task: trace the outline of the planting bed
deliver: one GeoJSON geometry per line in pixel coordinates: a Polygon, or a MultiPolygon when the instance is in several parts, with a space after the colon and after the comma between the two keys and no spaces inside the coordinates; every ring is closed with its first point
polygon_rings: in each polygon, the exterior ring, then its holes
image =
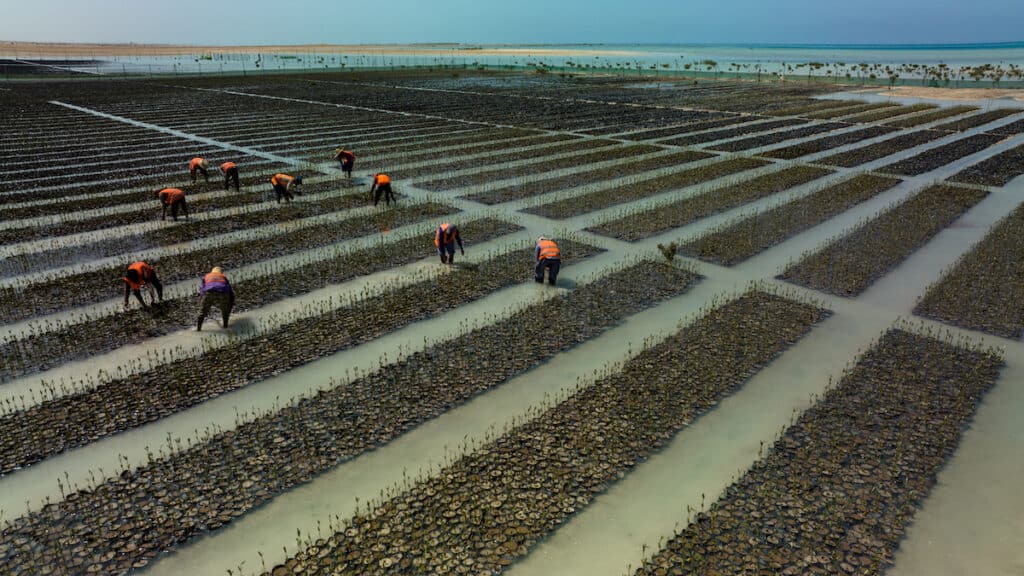
{"type": "MultiPolygon", "coordinates": [[[[697,276],[666,264],[643,263],[588,284],[567,295],[534,305],[516,316],[430,348],[411,357],[240,426],[237,430],[214,436],[189,449],[114,478],[15,523],[0,537],[0,570],[32,570],[45,563],[83,572],[94,566],[107,574],[124,573],[196,536],[215,529],[282,492],[395,437],[426,420],[432,418],[578,344],[603,333],[629,315],[688,290],[697,276]],[[140,521],[149,529],[131,530],[140,521]],[[551,319],[550,323],[535,322],[539,316],[551,319]],[[66,527],[60,532],[52,530],[53,525],[66,527]]],[[[780,342],[764,343],[769,351],[780,342]]]]}
{"type": "Polygon", "coordinates": [[[928,188],[812,254],[806,255],[798,262],[788,267],[779,277],[794,283],[841,296],[855,296],[859,294],[985,197],[987,192],[976,190],[937,185],[928,188]]]}
{"type": "Polygon", "coordinates": [[[739,221],[715,230],[681,246],[680,251],[703,260],[727,266],[731,266],[743,261],[858,204],[886,191],[899,184],[901,180],[868,174],[864,174],[818,191],[760,214],[739,221]]]}
{"type": "Polygon", "coordinates": [[[979,110],[975,107],[971,106],[955,106],[940,109],[932,112],[895,120],[885,123],[886,125],[901,128],[909,128],[936,121],[945,118],[964,114],[979,110]]]}
{"type": "Polygon", "coordinates": [[[1022,113],[1022,109],[1009,108],[995,109],[966,117],[933,127],[937,130],[962,131],[977,127],[1003,118],[1010,115],[1022,113]]]}
{"type": "Polygon", "coordinates": [[[1003,126],[989,131],[994,134],[998,134],[1006,136],[1012,136],[1024,133],[1024,120],[1019,120],[1003,126]]]}
{"type": "Polygon", "coordinates": [[[688,574],[879,574],[892,564],[894,554],[918,507],[936,483],[936,476],[955,449],[982,396],[994,385],[1003,360],[993,352],[967,349],[899,330],[890,330],[828,393],[777,440],[769,453],[727,489],[723,495],[635,573],[643,575],[688,574]]]}
{"type": "Polygon", "coordinates": [[[512,185],[467,196],[467,199],[491,205],[517,200],[546,193],[622,177],[630,176],[709,158],[715,155],[696,151],[683,151],[666,155],[633,161],[628,161],[608,167],[570,175],[535,180],[525,183],[512,185]]]}
{"type": "Polygon", "coordinates": [[[851,116],[843,120],[849,122],[855,122],[859,123],[866,122],[875,122],[896,116],[900,116],[935,109],[936,106],[928,104],[913,104],[915,105],[893,107],[885,108],[851,116]]]}
{"type": "MultiPolygon", "coordinates": [[[[55,242],[66,244],[30,254],[21,254],[0,260],[0,277],[44,270],[125,253],[130,253],[197,240],[211,236],[309,217],[366,205],[366,197],[362,195],[339,195],[310,201],[300,197],[298,201],[284,204],[268,203],[257,209],[215,218],[169,221],[159,228],[124,236],[110,237],[91,242],[81,239],[55,242]]],[[[156,220],[160,209],[149,206],[146,210],[60,224],[45,228],[65,230],[69,234],[87,231],[90,226],[116,221],[115,227],[156,220]],[[127,216],[127,222],[121,221],[121,216],[127,216]],[[144,217],[139,221],[133,221],[137,217],[144,217]]],[[[194,217],[207,211],[260,204],[262,193],[241,193],[201,201],[189,202],[190,214],[194,217]]],[[[353,188],[346,181],[331,185],[340,188],[353,188]]]]}
{"type": "Polygon", "coordinates": [[[626,140],[640,141],[654,139],[671,137],[693,132],[707,130],[751,121],[751,117],[739,116],[727,116],[727,117],[711,120],[700,121],[682,125],[663,128],[657,128],[624,134],[615,137],[626,140]]]}
{"type": "Polygon", "coordinates": [[[744,182],[704,192],[688,198],[658,206],[652,209],[627,215],[587,229],[591,232],[628,241],[641,240],[686,225],[695,221],[783,191],[792,187],[804,184],[831,174],[830,170],[814,167],[798,166],[763,175],[744,182]]]}
{"type": "MultiPolygon", "coordinates": [[[[273,257],[291,254],[316,247],[386,230],[398,225],[453,213],[456,209],[435,203],[420,203],[370,215],[358,216],[332,223],[328,226],[318,225],[303,226],[293,230],[275,230],[273,235],[264,238],[235,240],[226,244],[177,253],[160,258],[152,258],[148,261],[156,270],[162,282],[167,283],[197,277],[215,265],[227,268],[235,268],[273,257]]],[[[120,294],[124,269],[134,259],[126,254],[124,264],[56,278],[24,286],[0,288],[0,297],[8,303],[3,312],[3,321],[11,322],[103,300],[120,294]]],[[[364,196],[345,195],[336,197],[333,208],[340,210],[365,205],[364,196]]]]}
{"type": "Polygon", "coordinates": [[[819,153],[834,148],[881,136],[895,131],[896,129],[878,126],[872,126],[864,129],[810,141],[770,151],[760,154],[764,157],[783,159],[794,159],[805,155],[819,153]]]}
{"type": "Polygon", "coordinates": [[[850,126],[843,123],[824,123],[791,130],[775,132],[759,136],[713,145],[708,148],[712,150],[731,152],[738,152],[766,146],[791,140],[828,132],[850,126]]]}
{"type": "Polygon", "coordinates": [[[816,163],[844,167],[853,167],[880,159],[902,151],[913,148],[940,138],[950,136],[947,132],[932,130],[922,130],[898,136],[871,145],[858,148],[830,156],[816,161],[816,163]]]}
{"type": "Polygon", "coordinates": [[[714,131],[663,140],[659,143],[680,146],[688,146],[732,138],[743,136],[753,133],[761,132],[784,127],[806,124],[806,121],[798,119],[784,119],[780,120],[773,120],[753,125],[714,131]]]}
{"type": "MultiPolygon", "coordinates": [[[[73,360],[85,358],[154,337],[193,327],[198,311],[193,297],[169,298],[147,310],[135,308],[122,314],[101,316],[84,322],[68,323],[56,331],[51,330],[35,335],[5,341],[0,347],[0,382],[48,369],[73,360]]],[[[431,251],[433,233],[394,242],[384,242],[373,247],[357,250],[338,249],[335,256],[288,270],[275,270],[261,276],[232,283],[237,295],[235,312],[258,308],[278,300],[307,293],[320,288],[416,261],[431,251]]],[[[489,218],[459,224],[469,247],[520,230],[520,226],[489,218]]]]}
{"type": "Polygon", "coordinates": [[[1019,207],[1001,222],[977,245],[962,257],[952,269],[937,283],[930,287],[915,309],[916,314],[952,324],[1009,338],[1020,339],[1024,332],[1024,284],[1021,280],[1024,267],[1024,207],[1019,207]]]}
{"type": "Polygon", "coordinates": [[[627,158],[661,151],[665,149],[652,145],[636,144],[609,148],[596,152],[551,160],[544,160],[523,165],[476,172],[417,183],[418,187],[433,191],[444,191],[518,177],[528,177],[545,172],[581,166],[588,164],[627,158]]]}
{"type": "MultiPolygon", "coordinates": [[[[396,179],[420,179],[434,177],[439,174],[473,168],[485,170],[491,165],[535,158],[539,160],[546,156],[579,151],[585,151],[608,147],[617,144],[612,141],[596,140],[581,140],[564,143],[554,147],[517,153],[499,154],[481,158],[474,158],[459,160],[447,160],[440,158],[433,164],[405,170],[399,169],[390,171],[389,175],[396,179]]],[[[574,159],[565,159],[570,163],[574,159]]],[[[542,139],[536,143],[543,143],[542,139]]]]}
{"type": "Polygon", "coordinates": [[[851,106],[851,101],[843,100],[819,100],[809,104],[772,111],[768,114],[775,116],[799,116],[810,113],[836,108],[845,108],[851,106]]]}
{"type": "Polygon", "coordinates": [[[1024,173],[1024,146],[1018,146],[998,154],[965,169],[949,178],[950,181],[962,183],[990,186],[1003,186],[1024,173]]]}
{"type": "Polygon", "coordinates": [[[1001,141],[1003,136],[988,134],[976,134],[938,147],[909,158],[882,167],[878,169],[880,171],[913,176],[920,175],[942,167],[961,158],[978,152],[1001,141]]]}
{"type": "Polygon", "coordinates": [[[683,427],[742,385],[748,378],[808,332],[826,311],[755,291],[725,305],[664,342],[645,351],[617,372],[580,391],[532,420],[462,458],[398,496],[372,505],[372,511],[355,517],[348,528],[334,533],[273,570],[274,575],[313,573],[393,574],[398,573],[498,573],[670,440],[683,427]]]}
{"type": "Polygon", "coordinates": [[[899,104],[889,103],[877,103],[873,104],[864,104],[840,108],[833,108],[812,112],[802,115],[804,118],[813,119],[830,119],[858,113],[880,110],[885,110],[895,107],[899,107],[899,104]]]}
{"type": "Polygon", "coordinates": [[[736,158],[666,175],[661,177],[607,190],[598,191],[530,208],[523,211],[550,218],[565,219],[619,204],[682,188],[764,166],[766,163],[754,159],[736,158]]]}
{"type": "MultiPolygon", "coordinates": [[[[498,256],[481,264],[477,270],[462,272],[458,282],[445,278],[432,278],[391,291],[382,297],[374,294],[349,306],[291,323],[226,348],[220,348],[125,378],[116,379],[93,388],[45,402],[37,406],[5,415],[0,421],[0,475],[103,437],[153,421],[220,395],[388,333],[418,320],[432,317],[521,281],[528,276],[526,269],[533,252],[525,247],[518,251],[498,256]]],[[[560,243],[564,264],[598,252],[596,248],[563,239],[560,243]]]]}

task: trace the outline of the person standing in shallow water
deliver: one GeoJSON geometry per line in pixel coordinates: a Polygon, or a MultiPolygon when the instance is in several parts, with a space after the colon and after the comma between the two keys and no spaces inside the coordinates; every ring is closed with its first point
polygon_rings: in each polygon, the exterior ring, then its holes
{"type": "Polygon", "coordinates": [[[390,205],[391,201],[396,201],[392,190],[390,177],[384,173],[378,173],[374,175],[371,186],[370,193],[373,198],[373,203],[376,207],[382,195],[384,195],[386,205],[390,205]]]}
{"type": "Polygon", "coordinates": [[[455,245],[457,241],[461,253],[464,257],[465,254],[460,234],[457,226],[449,223],[442,223],[436,231],[434,240],[439,254],[441,263],[454,264],[455,245]]]}
{"type": "Polygon", "coordinates": [[[173,221],[177,221],[179,210],[183,211],[185,218],[188,219],[189,215],[185,194],[182,190],[174,188],[168,188],[159,191],[157,195],[162,205],[162,221],[166,219],[167,211],[170,207],[173,221]]]}
{"type": "Polygon", "coordinates": [[[535,281],[538,283],[543,283],[545,270],[548,270],[548,281],[550,285],[554,286],[560,269],[560,250],[555,242],[542,236],[537,241],[535,252],[536,265],[535,270],[535,281]]]}
{"type": "Polygon", "coordinates": [[[195,183],[197,179],[197,172],[201,173],[205,181],[209,182],[209,165],[206,159],[200,157],[191,158],[189,165],[189,169],[192,183],[195,183]]]}
{"type": "Polygon", "coordinates": [[[294,197],[293,192],[298,193],[302,184],[302,176],[293,177],[282,173],[277,173],[271,179],[271,183],[276,196],[277,203],[281,202],[282,196],[289,203],[294,197]]]}
{"type": "Polygon", "coordinates": [[[339,148],[334,151],[333,159],[339,161],[342,172],[345,173],[348,178],[351,178],[355,160],[356,158],[353,152],[350,151],[343,148],[339,148]]]}
{"type": "Polygon", "coordinates": [[[230,160],[221,164],[219,168],[224,177],[224,191],[230,191],[230,185],[233,181],[236,191],[240,191],[240,183],[238,165],[230,160]]]}
{"type": "MultiPolygon", "coordinates": [[[[138,261],[129,265],[126,270],[123,280],[125,284],[123,307],[128,310],[129,304],[129,296],[133,294],[144,309],[147,306],[140,291],[145,288],[149,289],[151,285],[156,292],[158,298],[162,303],[162,285],[154,269],[144,261],[138,261]]],[[[150,291],[151,299],[151,304],[155,304],[156,299],[150,291]]]]}
{"type": "Polygon", "coordinates": [[[205,319],[212,307],[216,306],[222,312],[222,324],[225,329],[228,325],[229,319],[235,300],[234,292],[227,278],[220,267],[214,267],[211,272],[205,275],[201,281],[200,292],[202,296],[201,311],[197,321],[197,331],[201,331],[205,319]]]}

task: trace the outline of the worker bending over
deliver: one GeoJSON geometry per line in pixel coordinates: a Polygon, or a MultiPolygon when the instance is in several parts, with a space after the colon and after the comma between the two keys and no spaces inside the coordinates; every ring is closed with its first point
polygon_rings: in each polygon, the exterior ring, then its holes
{"type": "Polygon", "coordinates": [[[279,173],[274,175],[271,179],[277,202],[280,203],[283,196],[289,203],[293,198],[293,192],[297,193],[301,192],[300,188],[302,184],[302,176],[293,177],[284,173],[279,173]]]}
{"type": "Polygon", "coordinates": [[[391,179],[386,173],[378,173],[374,175],[371,187],[370,192],[374,200],[374,207],[378,204],[382,193],[385,199],[386,205],[390,205],[391,201],[395,200],[391,185],[391,179]]]}
{"type": "Polygon", "coordinates": [[[543,283],[544,279],[544,270],[548,269],[548,281],[550,285],[555,285],[557,276],[560,268],[560,251],[556,243],[542,236],[538,238],[535,253],[536,259],[535,278],[536,283],[543,283]]]}
{"type": "Polygon", "coordinates": [[[167,210],[170,206],[172,218],[176,222],[179,210],[182,210],[187,220],[189,216],[185,194],[182,190],[174,188],[167,188],[158,192],[158,197],[163,207],[162,220],[166,220],[167,210]]]}
{"type": "Polygon", "coordinates": [[[464,250],[463,245],[459,231],[456,225],[448,223],[442,223],[439,227],[436,232],[434,241],[439,253],[441,263],[454,264],[455,245],[457,241],[461,253],[464,257],[464,250]]]}
{"type": "Polygon", "coordinates": [[[334,151],[333,159],[339,161],[342,171],[346,174],[348,178],[351,178],[353,168],[356,157],[352,152],[343,148],[339,148],[334,151]]]}
{"type": "Polygon", "coordinates": [[[125,283],[124,298],[123,306],[127,309],[129,304],[129,295],[133,293],[143,308],[147,307],[141,293],[142,288],[146,288],[150,293],[152,305],[156,300],[151,293],[154,287],[158,298],[162,303],[162,285],[153,268],[143,261],[137,261],[128,266],[123,279],[125,283]]]}
{"type": "Polygon", "coordinates": [[[236,163],[228,161],[220,165],[219,168],[224,177],[224,190],[229,191],[230,187],[230,183],[234,183],[236,191],[240,191],[239,173],[238,168],[236,163]]]}
{"type": "Polygon", "coordinates": [[[202,296],[201,311],[197,321],[197,331],[201,331],[205,319],[214,305],[221,311],[223,327],[227,327],[231,311],[235,302],[235,298],[232,287],[220,267],[214,267],[211,272],[205,275],[201,281],[200,292],[202,296]]]}
{"type": "Polygon", "coordinates": [[[202,174],[206,182],[210,181],[208,171],[209,165],[206,159],[199,157],[195,157],[189,162],[189,167],[191,178],[191,182],[195,184],[197,177],[197,171],[202,174]]]}

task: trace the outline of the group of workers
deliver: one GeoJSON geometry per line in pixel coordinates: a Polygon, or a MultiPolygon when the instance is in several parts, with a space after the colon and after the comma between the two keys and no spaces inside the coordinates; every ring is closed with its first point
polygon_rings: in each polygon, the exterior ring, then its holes
{"type": "MultiPolygon", "coordinates": [[[[230,283],[220,267],[215,267],[200,281],[201,309],[195,329],[200,332],[205,319],[213,307],[217,307],[222,313],[222,324],[226,329],[235,301],[235,295],[230,283]]],[[[123,305],[127,310],[130,296],[134,295],[143,308],[148,308],[142,293],[145,289],[150,295],[150,305],[163,301],[163,287],[154,268],[143,260],[128,265],[123,278],[125,284],[123,305]]],[[[560,250],[555,242],[541,235],[535,247],[535,281],[543,284],[546,270],[549,284],[555,285],[560,266],[560,250]]],[[[437,228],[434,239],[441,263],[450,265],[454,264],[455,249],[457,244],[461,255],[466,255],[458,226],[445,222],[437,228]]],[[[184,190],[175,188],[165,188],[156,193],[163,207],[162,220],[166,219],[168,209],[176,222],[180,210],[188,220],[189,214],[184,190]]],[[[270,179],[278,204],[283,199],[290,203],[296,193],[301,193],[302,177],[278,173],[270,179]]],[[[376,173],[372,178],[370,192],[375,207],[383,196],[387,206],[395,200],[390,177],[384,173],[376,173]]],[[[231,182],[240,191],[239,170],[236,163],[227,160],[218,167],[223,176],[225,191],[229,191],[231,182]]],[[[337,148],[332,158],[338,161],[343,172],[351,179],[356,155],[343,148],[337,148]]],[[[205,158],[197,157],[188,162],[192,183],[196,183],[198,173],[209,182],[209,163],[205,158]]]]}
{"type": "MultiPolygon", "coordinates": [[[[201,330],[206,317],[215,305],[222,313],[222,327],[227,327],[232,309],[235,302],[235,296],[230,283],[220,267],[215,267],[202,278],[199,292],[202,297],[200,314],[197,320],[197,331],[201,330]]],[[[126,310],[129,305],[129,296],[133,294],[143,308],[150,306],[163,301],[163,286],[154,268],[144,261],[137,261],[127,267],[123,280],[125,284],[123,305],[126,310]],[[143,289],[150,293],[150,304],[147,305],[142,294],[143,289]]]]}

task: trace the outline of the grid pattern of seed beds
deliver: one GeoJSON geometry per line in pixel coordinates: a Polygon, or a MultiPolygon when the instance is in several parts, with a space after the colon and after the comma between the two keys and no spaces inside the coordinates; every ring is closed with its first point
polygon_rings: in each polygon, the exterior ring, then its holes
{"type": "Polygon", "coordinates": [[[994,385],[1003,360],[991,352],[969,350],[899,330],[889,331],[847,374],[775,442],[768,455],[757,462],[714,503],[637,570],[637,575],[692,574],[880,574],[891,564],[899,542],[922,501],[936,483],[937,474],[954,451],[982,396],[994,385]]]}
{"type": "Polygon", "coordinates": [[[937,130],[962,131],[977,127],[1006,117],[1012,115],[1021,113],[1022,109],[1010,108],[996,109],[973,115],[933,127],[937,130]]]}
{"type": "Polygon", "coordinates": [[[899,106],[898,104],[890,103],[876,103],[872,104],[864,104],[847,107],[821,110],[802,115],[803,117],[811,119],[831,119],[852,114],[871,111],[882,110],[899,106]]]}
{"type": "Polygon", "coordinates": [[[879,171],[912,176],[920,175],[942,167],[959,159],[978,152],[1003,140],[1003,136],[988,134],[976,134],[929,150],[915,156],[881,167],[879,171]]]}
{"type": "Polygon", "coordinates": [[[692,135],[662,140],[660,143],[679,146],[688,146],[732,138],[792,126],[806,124],[806,121],[798,119],[784,119],[780,120],[772,120],[752,125],[700,133],[692,135]]]}
{"type": "Polygon", "coordinates": [[[955,106],[953,107],[943,108],[933,112],[895,120],[885,123],[886,125],[901,128],[909,128],[932,122],[953,116],[961,115],[970,112],[979,110],[977,107],[969,106],[955,106]]]}
{"type": "MultiPolygon", "coordinates": [[[[428,179],[444,173],[468,169],[477,169],[484,170],[493,165],[528,159],[541,160],[548,156],[587,151],[615,146],[615,141],[595,140],[579,140],[562,143],[555,147],[544,148],[540,150],[526,151],[522,155],[511,153],[490,155],[484,158],[475,158],[456,160],[437,159],[438,161],[429,165],[404,170],[400,169],[389,171],[389,175],[396,179],[428,179]]],[[[600,157],[596,154],[584,156],[590,158],[600,157]]],[[[557,160],[548,160],[540,163],[555,162],[557,160]]],[[[572,157],[565,160],[572,163],[572,157]]]]}
{"type": "Polygon", "coordinates": [[[901,116],[925,111],[935,109],[936,106],[928,104],[915,104],[913,105],[885,108],[851,116],[843,119],[848,122],[875,122],[896,116],[901,116]]]}
{"type": "MultiPolygon", "coordinates": [[[[125,378],[118,378],[89,389],[4,415],[0,420],[0,475],[103,437],[153,421],[228,392],[396,330],[415,321],[431,317],[520,282],[527,248],[520,251],[497,256],[481,264],[477,270],[462,273],[459,282],[439,282],[433,278],[391,291],[382,297],[374,294],[349,306],[292,322],[229,347],[217,349],[125,378]],[[38,436],[40,430],[53,431],[53,437],[38,436]]],[[[597,248],[569,241],[561,241],[563,264],[597,253],[597,248]]]]}
{"type": "MultiPolygon", "coordinates": [[[[615,137],[620,139],[638,141],[671,137],[699,131],[707,130],[748,122],[752,119],[746,116],[725,116],[727,117],[689,123],[684,125],[649,129],[641,131],[619,134],[615,137]]],[[[628,129],[635,130],[635,126],[628,129]]],[[[622,131],[628,130],[624,128],[622,131]]]]}
{"type": "Polygon", "coordinates": [[[481,171],[423,182],[418,182],[417,186],[430,191],[442,191],[482,184],[493,181],[529,176],[545,172],[582,166],[588,164],[638,156],[658,152],[665,149],[652,145],[636,144],[611,148],[604,150],[558,159],[541,161],[517,166],[481,171]]]}
{"type": "Polygon", "coordinates": [[[736,158],[670,174],[657,178],[602,191],[597,191],[541,205],[523,211],[549,218],[563,219],[572,217],[624,203],[679,189],[764,166],[763,162],[754,159],[736,158]]]}
{"type": "Polygon", "coordinates": [[[779,277],[797,284],[841,296],[857,296],[965,212],[982,200],[988,193],[984,191],[937,185],[926,189],[874,219],[865,223],[849,234],[838,239],[787,268],[779,277]]]}
{"type": "Polygon", "coordinates": [[[834,148],[889,134],[897,129],[877,126],[873,126],[864,129],[814,140],[770,151],[760,154],[765,157],[783,159],[793,159],[810,154],[819,153],[834,148]]]}
{"type": "Polygon", "coordinates": [[[1017,209],[1001,222],[976,246],[962,257],[952,269],[937,283],[930,288],[915,309],[915,314],[971,329],[1019,340],[1024,333],[1024,285],[1021,280],[1021,272],[1024,268],[1024,206],[1017,209]]]}
{"type": "Polygon", "coordinates": [[[1024,173],[1024,146],[1018,146],[998,154],[965,169],[948,179],[954,182],[991,186],[1003,186],[1024,173]]]}
{"type": "Polygon", "coordinates": [[[849,126],[849,124],[841,123],[824,123],[796,129],[769,133],[765,135],[727,142],[711,146],[710,149],[719,151],[734,152],[743,151],[766,146],[791,140],[828,132],[849,126]]]}
{"type": "Polygon", "coordinates": [[[992,133],[1007,136],[1012,136],[1024,133],[1024,120],[1019,120],[1003,126],[989,131],[992,133]]]}
{"type": "MultiPolygon", "coordinates": [[[[67,362],[92,356],[151,338],[171,333],[193,325],[196,317],[196,306],[190,297],[163,300],[147,310],[133,309],[122,314],[102,316],[72,323],[35,335],[7,339],[0,346],[0,382],[13,378],[49,369],[67,362]]],[[[279,300],[308,293],[317,289],[420,260],[424,248],[431,245],[433,237],[432,233],[393,242],[382,242],[374,247],[353,250],[337,249],[334,256],[284,270],[273,270],[266,274],[233,283],[237,296],[234,312],[258,308],[279,300]]],[[[498,220],[484,218],[459,224],[469,247],[522,229],[518,226],[498,220]]]]}
{"type": "Polygon", "coordinates": [[[349,527],[301,552],[296,558],[274,568],[272,574],[291,575],[311,570],[326,573],[356,571],[364,574],[415,573],[499,573],[625,474],[664,445],[685,426],[741,386],[752,375],[804,335],[828,313],[823,310],[755,291],[727,304],[627,363],[620,372],[606,377],[442,470],[438,475],[420,482],[396,497],[372,505],[372,512],[356,516],[349,527]]]}
{"type": "Polygon", "coordinates": [[[613,166],[588,171],[581,173],[540,179],[520,184],[516,184],[467,196],[468,199],[490,205],[517,200],[546,193],[602,181],[641,174],[655,170],[663,169],[713,157],[713,154],[695,151],[684,151],[671,154],[620,163],[613,166]]]}
{"type": "MultiPolygon", "coordinates": [[[[586,230],[602,235],[629,241],[641,240],[688,224],[698,220],[789,189],[831,174],[830,170],[814,167],[796,166],[754,178],[748,181],[701,193],[692,197],[654,207],[633,214],[629,214],[589,228],[586,230]]],[[[748,164],[748,169],[757,166],[748,164]]]]}
{"type": "Polygon", "coordinates": [[[535,305],[521,314],[413,355],[409,358],[250,422],[235,431],[214,436],[187,450],[109,480],[79,498],[52,505],[42,512],[18,520],[1,542],[0,569],[25,569],[47,562],[80,571],[97,565],[105,574],[124,573],[202,533],[215,528],[341,462],[384,443],[412,427],[526,371],[558,353],[601,334],[631,314],[687,291],[698,277],[683,270],[663,264],[645,262],[615,273],[566,295],[535,305]],[[69,520],[65,537],[72,537],[89,553],[82,556],[61,544],[57,533],[49,528],[55,517],[69,520]],[[157,511],[148,504],[156,497],[167,506],[157,511]],[[197,472],[184,479],[177,471],[194,468],[197,472]],[[140,519],[150,529],[131,530],[140,519]],[[103,559],[94,559],[111,550],[118,552],[103,559]],[[128,530],[134,535],[121,539],[120,531],[128,530]],[[551,323],[537,323],[536,317],[550,318],[551,323]],[[159,517],[173,518],[175,522],[158,522],[159,517]],[[140,490],[124,490],[129,482],[140,490]],[[239,486],[239,474],[248,479],[239,486]]]}
{"type": "Polygon", "coordinates": [[[775,116],[800,116],[809,113],[836,108],[845,108],[851,106],[851,101],[843,100],[821,100],[808,104],[803,104],[798,106],[771,111],[769,114],[775,116]]]}
{"type": "MultiPolygon", "coordinates": [[[[655,128],[651,130],[645,130],[645,132],[656,132],[662,130],[670,130],[669,134],[693,129],[691,126],[720,122],[735,122],[736,115],[720,113],[715,113],[700,111],[678,111],[672,117],[672,122],[679,125],[669,128],[655,128]]],[[[619,118],[615,118],[611,124],[597,128],[580,130],[580,133],[591,135],[600,136],[622,132],[635,131],[653,125],[664,124],[660,121],[656,124],[638,123],[630,121],[623,121],[619,118]]]]}
{"type": "Polygon", "coordinates": [[[728,266],[732,266],[753,256],[856,205],[888,190],[900,183],[897,179],[867,174],[863,174],[813,193],[760,214],[747,218],[713,231],[681,246],[681,252],[708,261],[728,266]]]}
{"type": "MultiPolygon", "coordinates": [[[[455,211],[453,207],[434,203],[420,203],[369,216],[357,216],[325,226],[310,225],[291,230],[274,230],[274,235],[264,238],[246,238],[223,244],[149,260],[163,283],[193,278],[215,265],[227,268],[235,268],[279,256],[287,255],[388,229],[394,226],[449,214],[455,211]]],[[[3,320],[10,322],[103,300],[122,287],[121,279],[124,273],[124,267],[132,261],[127,255],[125,264],[61,277],[25,286],[0,288],[0,292],[8,304],[3,312],[3,320]]],[[[365,196],[346,195],[334,198],[334,211],[366,205],[365,196]]]]}
{"type": "Polygon", "coordinates": [[[937,139],[949,136],[947,132],[932,130],[922,130],[901,135],[870,145],[839,153],[816,161],[817,163],[843,167],[854,167],[886,157],[927,143],[937,139]]]}

